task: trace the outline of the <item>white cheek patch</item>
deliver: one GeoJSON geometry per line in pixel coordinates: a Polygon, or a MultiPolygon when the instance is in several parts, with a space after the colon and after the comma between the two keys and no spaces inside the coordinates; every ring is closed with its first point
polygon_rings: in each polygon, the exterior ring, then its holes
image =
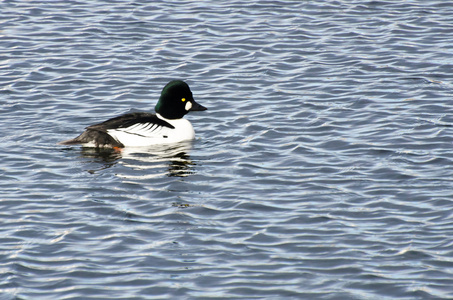
{"type": "Polygon", "coordinates": [[[188,111],[192,108],[192,103],[189,101],[188,101],[185,106],[185,110],[188,111]]]}

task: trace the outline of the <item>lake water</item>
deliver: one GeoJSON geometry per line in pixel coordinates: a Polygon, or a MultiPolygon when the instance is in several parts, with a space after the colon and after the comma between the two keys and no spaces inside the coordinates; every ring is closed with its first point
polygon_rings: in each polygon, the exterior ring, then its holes
{"type": "Polygon", "coordinates": [[[409,1],[264,1],[110,1],[0,1],[0,99],[1,107],[0,200],[0,299],[442,299],[453,298],[453,5],[445,0],[409,1]],[[197,133],[194,142],[160,147],[126,150],[120,153],[55,145],[59,141],[77,136],[85,127],[129,111],[152,111],[163,86],[171,79],[183,79],[190,85],[196,100],[210,110],[187,114],[197,133]]]}

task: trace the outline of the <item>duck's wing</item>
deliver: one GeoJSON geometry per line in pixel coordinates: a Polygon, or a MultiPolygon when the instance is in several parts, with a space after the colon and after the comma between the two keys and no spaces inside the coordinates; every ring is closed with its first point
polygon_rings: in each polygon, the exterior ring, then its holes
{"type": "Polygon", "coordinates": [[[73,139],[61,142],[62,145],[83,144],[98,147],[124,147],[123,142],[119,139],[119,135],[134,136],[139,136],[149,138],[157,137],[163,129],[167,130],[175,128],[171,124],[159,118],[155,114],[147,113],[142,113],[129,113],[108,120],[101,123],[88,126],[84,132],[79,136],[73,139]]]}
{"type": "Polygon", "coordinates": [[[164,120],[157,117],[157,115],[151,113],[137,112],[135,113],[130,113],[119,116],[108,120],[101,123],[89,126],[85,129],[94,130],[98,130],[106,132],[108,130],[114,129],[118,129],[136,131],[141,129],[146,128],[154,127],[154,129],[165,127],[172,129],[175,127],[164,120]]]}
{"type": "Polygon", "coordinates": [[[162,137],[164,135],[170,130],[174,129],[174,126],[159,118],[155,114],[145,113],[132,113],[124,115],[106,121],[102,123],[88,127],[87,130],[96,130],[105,132],[118,141],[124,143],[129,144],[128,140],[132,139],[133,140],[139,138],[153,139],[162,137]]]}

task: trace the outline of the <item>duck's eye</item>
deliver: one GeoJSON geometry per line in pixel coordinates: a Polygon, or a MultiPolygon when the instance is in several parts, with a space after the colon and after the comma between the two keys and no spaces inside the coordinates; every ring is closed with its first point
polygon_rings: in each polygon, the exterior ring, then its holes
{"type": "Polygon", "coordinates": [[[184,98],[181,99],[183,103],[184,102],[187,100],[184,98]]]}

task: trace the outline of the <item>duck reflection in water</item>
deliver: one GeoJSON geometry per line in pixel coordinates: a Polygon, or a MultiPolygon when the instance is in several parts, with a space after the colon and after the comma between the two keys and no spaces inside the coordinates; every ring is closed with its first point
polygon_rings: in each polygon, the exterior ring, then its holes
{"type": "Polygon", "coordinates": [[[113,149],[91,148],[82,148],[81,153],[83,157],[94,159],[93,162],[102,163],[102,167],[98,169],[93,169],[87,171],[94,174],[94,173],[114,166],[118,164],[127,167],[121,169],[116,175],[122,178],[135,179],[142,179],[165,176],[172,177],[185,177],[195,173],[194,168],[196,164],[191,159],[189,153],[192,147],[192,141],[188,141],[166,145],[157,145],[150,147],[128,147],[117,150],[113,149]],[[139,170],[141,173],[133,172],[139,170]]]}

